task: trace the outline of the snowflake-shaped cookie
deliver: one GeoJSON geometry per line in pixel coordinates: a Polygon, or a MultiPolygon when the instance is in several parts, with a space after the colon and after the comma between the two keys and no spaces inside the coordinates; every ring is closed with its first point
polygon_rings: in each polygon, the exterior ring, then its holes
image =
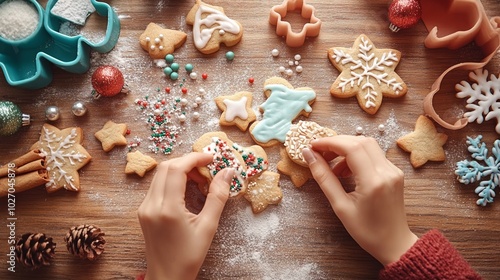
{"type": "Polygon", "coordinates": [[[464,113],[464,117],[468,120],[469,123],[476,121],[479,125],[485,120],[487,121],[493,119],[497,119],[497,124],[495,128],[496,132],[500,135],[500,75],[497,77],[491,73],[490,80],[488,80],[488,70],[477,69],[469,73],[469,78],[476,82],[471,85],[466,81],[462,81],[454,87],[457,91],[456,97],[460,98],[464,98],[468,97],[466,101],[468,103],[466,107],[468,111],[464,113]]]}
{"type": "Polygon", "coordinates": [[[493,156],[488,156],[488,150],[485,143],[481,141],[482,137],[481,134],[475,138],[467,137],[468,151],[471,153],[472,161],[464,160],[457,163],[455,173],[460,183],[468,184],[480,181],[478,186],[476,187],[475,192],[480,198],[476,201],[476,205],[485,206],[489,203],[492,203],[495,196],[494,190],[498,185],[500,181],[500,140],[496,140],[493,145],[492,152],[493,156]]]}
{"type": "Polygon", "coordinates": [[[30,149],[39,149],[46,157],[46,164],[49,174],[50,180],[46,185],[46,189],[49,193],[54,192],[62,188],[72,191],[80,191],[78,170],[88,163],[92,158],[81,144],[83,139],[82,135],[83,133],[82,129],[78,127],[72,127],[61,130],[49,124],[44,123],[39,141],[34,144],[30,149]]]}
{"type": "Polygon", "coordinates": [[[362,34],[355,41],[352,48],[342,48],[338,47],[329,49],[328,54],[329,59],[334,66],[341,72],[330,88],[330,92],[333,96],[343,98],[351,97],[356,95],[359,103],[363,110],[370,114],[375,114],[381,105],[383,96],[393,98],[405,96],[408,87],[394,70],[400,61],[401,55],[399,51],[391,49],[377,49],[371,41],[366,35],[362,34]]]}

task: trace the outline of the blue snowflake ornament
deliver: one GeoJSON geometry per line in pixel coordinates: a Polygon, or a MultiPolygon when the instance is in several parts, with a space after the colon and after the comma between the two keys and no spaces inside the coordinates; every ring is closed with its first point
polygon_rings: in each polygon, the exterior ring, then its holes
{"type": "Polygon", "coordinates": [[[500,181],[500,139],[498,139],[494,142],[492,150],[492,156],[488,156],[488,150],[485,143],[481,141],[483,135],[480,135],[475,138],[467,137],[468,151],[471,153],[472,161],[464,160],[457,163],[455,173],[459,182],[464,184],[468,184],[480,181],[478,186],[476,187],[475,192],[480,197],[476,202],[477,205],[484,206],[493,202],[495,195],[494,189],[497,187],[500,181]]]}

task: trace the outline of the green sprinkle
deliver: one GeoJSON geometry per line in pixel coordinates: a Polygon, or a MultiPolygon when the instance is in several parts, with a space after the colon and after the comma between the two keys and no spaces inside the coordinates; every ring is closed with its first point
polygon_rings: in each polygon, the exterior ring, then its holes
{"type": "Polygon", "coordinates": [[[185,70],[189,73],[191,73],[193,71],[194,67],[192,64],[186,64],[185,66],[185,70]]]}
{"type": "Polygon", "coordinates": [[[171,54],[167,54],[165,58],[166,62],[170,64],[171,63],[174,61],[174,56],[171,54]]]}
{"type": "Polygon", "coordinates": [[[228,51],[225,55],[227,60],[232,61],[235,57],[235,56],[234,52],[230,51],[228,51]]]}
{"type": "Polygon", "coordinates": [[[172,63],[170,66],[173,71],[176,72],[178,71],[180,67],[178,63],[172,63]]]}
{"type": "Polygon", "coordinates": [[[178,78],[178,73],[174,72],[173,71],[170,75],[170,78],[173,80],[177,80],[178,78]]]}
{"type": "Polygon", "coordinates": [[[171,74],[173,71],[171,67],[165,67],[163,70],[164,74],[168,76],[171,75],[171,74]]]}

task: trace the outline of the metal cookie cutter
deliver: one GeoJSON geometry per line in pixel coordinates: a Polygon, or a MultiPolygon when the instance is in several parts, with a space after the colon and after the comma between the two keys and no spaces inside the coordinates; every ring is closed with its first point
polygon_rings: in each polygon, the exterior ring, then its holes
{"type": "Polygon", "coordinates": [[[281,5],[277,5],[272,7],[269,20],[269,23],[276,26],[276,34],[280,36],[285,36],[286,44],[291,47],[299,47],[303,45],[306,37],[315,37],[319,35],[321,24],[321,20],[314,15],[315,9],[312,5],[306,4],[304,0],[284,0],[281,5]],[[293,32],[291,25],[289,22],[282,20],[286,15],[288,11],[293,11],[295,10],[300,10],[302,18],[309,19],[309,23],[306,23],[299,33],[293,32]]]}
{"type": "MultiPolygon", "coordinates": [[[[47,86],[52,80],[51,63],[71,73],[84,73],[90,68],[90,51],[94,50],[101,53],[108,52],[114,48],[120,33],[120,23],[117,15],[108,4],[90,0],[99,15],[107,17],[107,26],[105,38],[101,41],[96,43],[90,41],[82,35],[70,36],[58,32],[63,20],[49,12],[58,0],[49,0],[45,10],[34,0],[26,0],[29,4],[33,5],[38,12],[39,20],[36,30],[29,36],[21,40],[13,41],[0,37],[0,67],[3,71],[7,82],[11,85],[32,89],[37,89],[47,86]]],[[[1,4],[6,0],[0,0],[1,4]]]]}
{"type": "Polygon", "coordinates": [[[421,0],[422,14],[422,19],[429,33],[424,42],[425,46],[429,48],[438,48],[445,47],[451,49],[457,49],[473,41],[480,47],[485,57],[479,62],[463,62],[452,66],[445,70],[436,80],[433,84],[430,91],[424,99],[424,109],[425,113],[446,129],[457,130],[465,127],[468,123],[467,118],[462,118],[451,124],[443,120],[437,113],[433,105],[433,98],[435,94],[439,92],[444,77],[450,72],[457,69],[466,70],[472,70],[481,68],[487,65],[494,56],[500,49],[500,16],[494,17],[489,20],[482,4],[479,0],[445,0],[441,1],[429,0],[421,0]]]}

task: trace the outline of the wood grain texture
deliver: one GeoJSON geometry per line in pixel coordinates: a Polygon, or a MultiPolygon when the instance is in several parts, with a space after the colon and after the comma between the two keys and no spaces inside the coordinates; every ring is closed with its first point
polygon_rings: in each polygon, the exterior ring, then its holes
{"type": "MultiPolygon", "coordinates": [[[[208,80],[185,80],[189,99],[202,87],[207,91],[199,122],[188,119],[179,138],[182,142],[170,156],[150,153],[158,162],[189,152],[195,139],[207,131],[222,130],[242,145],[252,145],[251,137],[235,128],[219,128],[217,121],[220,113],[212,99],[219,95],[230,95],[242,90],[254,92],[254,110],[264,101],[262,85],[265,79],[279,74],[277,69],[297,54],[301,54],[304,72],[288,79],[295,87],[306,86],[314,88],[318,96],[309,119],[330,127],[340,134],[355,134],[356,126],[363,126],[367,135],[376,137],[387,150],[387,157],[405,172],[405,196],[410,227],[419,235],[432,228],[439,228],[479,273],[486,279],[498,279],[500,275],[500,251],[496,246],[500,240],[500,215],[498,202],[483,208],[475,205],[474,187],[461,185],[453,173],[456,161],[469,158],[465,142],[466,136],[483,135],[489,147],[498,136],[494,131],[495,123],[471,124],[459,131],[437,130],[450,136],[445,148],[448,157],[444,163],[429,163],[414,171],[409,162],[409,155],[395,145],[396,138],[413,130],[416,119],[423,113],[422,101],[434,80],[448,67],[459,62],[482,59],[481,53],[472,45],[453,51],[442,49],[426,49],[422,43],[427,33],[422,23],[411,29],[393,33],[388,29],[387,10],[390,1],[343,1],[311,0],[323,25],[319,37],[308,39],[303,47],[295,49],[287,48],[268,23],[269,9],[282,1],[234,1],[212,0],[210,4],[223,6],[228,16],[239,21],[245,30],[241,43],[230,49],[236,53],[235,61],[227,62],[224,55],[228,47],[208,56],[196,51],[193,44],[191,27],[185,24],[185,17],[194,1],[143,0],[108,1],[120,16],[122,27],[119,43],[109,54],[92,54],[90,72],[81,75],[68,73],[54,67],[54,80],[47,88],[33,91],[9,87],[2,76],[0,80],[0,99],[13,101],[34,118],[32,125],[9,137],[0,139],[0,163],[5,163],[24,153],[38,138],[47,105],[57,105],[61,110],[61,118],[53,124],[60,128],[79,126],[84,130],[84,145],[92,156],[92,162],[80,171],[81,193],[61,191],[50,195],[41,187],[16,195],[16,236],[29,232],[42,232],[54,238],[57,244],[56,258],[51,266],[35,271],[16,266],[16,273],[8,272],[6,263],[8,228],[0,226],[0,279],[131,279],[146,268],[144,243],[136,212],[146,193],[154,172],[150,172],[143,178],[124,175],[127,149],[118,147],[107,153],[102,150],[100,142],[92,135],[109,120],[127,123],[132,132],[128,139],[138,136],[145,141],[138,149],[146,153],[148,132],[141,113],[134,104],[134,100],[168,86],[177,89],[172,95],[180,95],[179,84],[166,79],[139,45],[138,37],[150,21],[188,33],[188,40],[175,54],[177,62],[194,64],[196,73],[209,73],[208,80]],[[327,60],[327,49],[335,46],[350,47],[360,33],[367,34],[378,48],[393,48],[402,52],[402,60],[396,70],[409,87],[408,95],[399,99],[385,99],[378,113],[372,116],[362,111],[355,98],[339,99],[330,97],[329,88],[339,73],[327,60]],[[62,239],[69,228],[84,223],[96,224],[106,233],[107,244],[103,256],[95,262],[79,261],[68,254],[62,239]],[[131,92],[127,95],[95,100],[91,97],[90,77],[93,70],[104,63],[121,68],[131,92]],[[70,106],[77,100],[86,102],[89,112],[82,118],[73,117],[70,106]],[[388,131],[383,135],[377,131],[378,124],[386,124],[388,131]],[[282,51],[278,58],[273,58],[270,53],[275,47],[282,51]],[[254,86],[247,82],[249,77],[255,77],[254,86]]],[[[285,175],[280,182],[284,192],[282,204],[254,217],[249,211],[250,207],[245,200],[230,200],[223,214],[218,232],[199,275],[199,279],[375,279],[381,265],[358,246],[344,229],[316,183],[311,181],[298,190],[285,175]]],[[[467,72],[453,72],[446,80],[441,94],[436,96],[438,111],[449,120],[457,118],[465,103],[453,96],[455,83],[467,78],[467,72]]],[[[204,198],[190,184],[186,196],[188,209],[200,211],[204,198]]],[[[500,6],[496,0],[484,0],[484,5],[489,16],[500,14],[500,6]]],[[[280,151],[275,147],[266,149],[274,172],[280,151]]],[[[0,204],[0,219],[7,223],[7,200],[1,199],[0,204]]],[[[500,59],[497,55],[488,67],[491,73],[500,73],[500,59]]],[[[298,29],[303,20],[292,14],[294,29],[298,29]]],[[[88,24],[89,29],[102,27],[102,19],[88,24]]],[[[353,188],[352,181],[346,181],[347,188],[353,188]]]]}

